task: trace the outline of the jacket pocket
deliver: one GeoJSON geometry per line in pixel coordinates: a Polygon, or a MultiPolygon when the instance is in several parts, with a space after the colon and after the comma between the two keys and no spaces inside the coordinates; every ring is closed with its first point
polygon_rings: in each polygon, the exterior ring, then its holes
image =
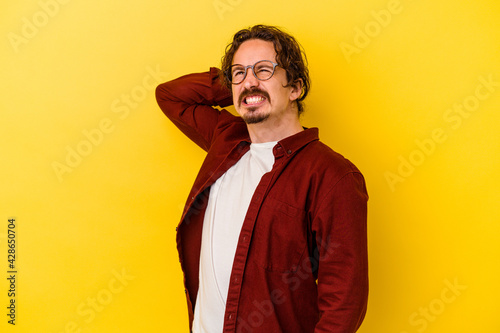
{"type": "Polygon", "coordinates": [[[250,255],[259,266],[269,271],[286,272],[292,272],[296,271],[302,258],[306,252],[307,238],[307,229],[305,215],[305,211],[272,198],[268,198],[264,201],[255,224],[252,240],[250,255]]]}

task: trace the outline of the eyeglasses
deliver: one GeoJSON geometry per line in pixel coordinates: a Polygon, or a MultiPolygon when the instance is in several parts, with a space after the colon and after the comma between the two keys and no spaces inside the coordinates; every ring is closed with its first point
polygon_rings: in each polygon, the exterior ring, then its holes
{"type": "Polygon", "coordinates": [[[236,64],[231,66],[229,70],[226,74],[231,83],[235,85],[242,83],[245,79],[247,75],[247,69],[251,68],[254,76],[258,79],[262,81],[269,80],[273,76],[275,69],[278,64],[268,60],[262,60],[257,62],[253,65],[244,66],[240,64],[236,64]]]}

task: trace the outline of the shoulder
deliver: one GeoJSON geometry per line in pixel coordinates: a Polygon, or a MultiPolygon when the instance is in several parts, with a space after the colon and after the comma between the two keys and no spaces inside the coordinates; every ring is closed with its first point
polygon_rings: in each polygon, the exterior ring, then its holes
{"type": "Polygon", "coordinates": [[[299,159],[300,167],[304,175],[308,175],[309,186],[317,190],[322,195],[326,195],[333,192],[344,192],[350,189],[360,190],[366,194],[366,184],[364,176],[354,163],[319,140],[310,143],[303,149],[301,158],[299,159]]]}
{"type": "Polygon", "coordinates": [[[326,173],[331,176],[335,175],[340,176],[350,173],[361,173],[359,169],[348,159],[341,154],[335,151],[324,143],[322,141],[316,140],[304,147],[303,154],[304,160],[313,170],[317,170],[326,173]]]}
{"type": "Polygon", "coordinates": [[[359,169],[351,161],[322,142],[318,140],[309,144],[304,150],[304,157],[303,159],[304,167],[308,169],[309,180],[309,188],[317,203],[328,208],[332,201],[341,202],[351,202],[365,203],[368,199],[368,195],[365,178],[359,169]]]}

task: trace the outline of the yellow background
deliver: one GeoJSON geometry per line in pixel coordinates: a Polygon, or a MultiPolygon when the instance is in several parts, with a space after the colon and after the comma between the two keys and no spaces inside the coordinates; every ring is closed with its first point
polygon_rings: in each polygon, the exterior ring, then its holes
{"type": "Polygon", "coordinates": [[[166,80],[219,65],[224,47],[238,29],[260,23],[282,26],[296,37],[307,51],[312,79],[312,87],[302,124],[320,128],[320,139],[355,163],[366,176],[370,197],[369,214],[370,296],[368,313],[359,332],[405,333],[500,332],[498,317],[500,234],[498,203],[500,72],[500,6],[497,0],[468,1],[464,0],[266,1],[233,0],[137,1],[22,0],[2,3],[0,18],[0,92],[0,172],[0,304],[1,332],[187,332],[187,316],[182,278],[175,245],[175,230],[186,196],[205,154],[178,131],[159,110],[150,85],[159,83],[150,72],[166,80]],[[7,218],[17,220],[17,326],[7,325],[7,218]],[[488,90],[480,87],[480,78],[495,80],[497,87],[471,112],[452,122],[445,117],[454,104],[472,100],[477,88],[484,95],[488,90]],[[87,153],[70,168],[71,172],[55,172],[54,165],[65,165],[69,150],[78,148],[87,153]],[[423,155],[416,141],[428,142],[437,128],[447,137],[423,155]],[[400,164],[411,157],[419,164],[401,178],[400,164]],[[88,302],[97,298],[106,304],[93,311],[88,302]],[[404,180],[391,184],[387,179],[388,172],[404,180]],[[121,286],[114,275],[125,272],[127,279],[121,286]],[[349,55],[341,50],[348,45],[357,51],[349,55]],[[85,133],[95,133],[91,147],[85,133]],[[453,293],[449,283],[463,286],[453,293]],[[368,39],[358,36],[368,28],[368,39]],[[429,307],[428,318],[419,313],[429,307]],[[391,17],[382,17],[391,8],[391,17]]]}

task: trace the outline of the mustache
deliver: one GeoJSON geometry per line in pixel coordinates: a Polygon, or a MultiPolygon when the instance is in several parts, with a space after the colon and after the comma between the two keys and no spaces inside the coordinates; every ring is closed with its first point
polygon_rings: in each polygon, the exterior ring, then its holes
{"type": "Polygon", "coordinates": [[[263,96],[270,101],[271,100],[269,94],[265,91],[258,88],[254,88],[256,89],[245,89],[240,95],[238,100],[238,104],[241,105],[242,102],[244,98],[245,98],[252,95],[259,94],[263,96]]]}

